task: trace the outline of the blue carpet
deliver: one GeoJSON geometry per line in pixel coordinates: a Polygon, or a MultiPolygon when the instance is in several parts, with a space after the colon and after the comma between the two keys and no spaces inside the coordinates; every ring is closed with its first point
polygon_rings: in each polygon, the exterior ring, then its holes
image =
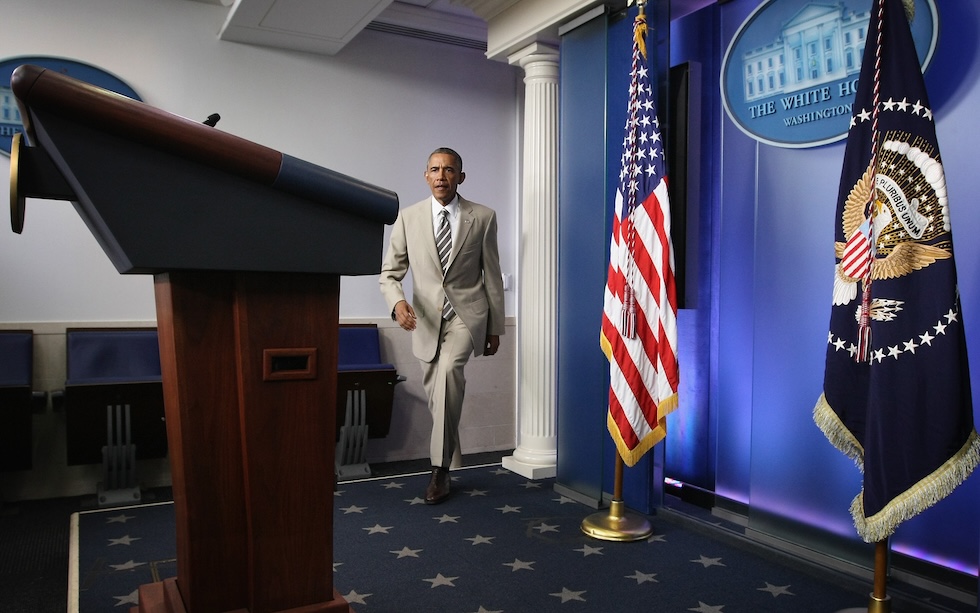
{"type": "MultiPolygon", "coordinates": [[[[581,533],[580,524],[593,510],[554,492],[553,480],[529,481],[496,465],[453,472],[453,496],[441,506],[426,506],[420,499],[429,476],[418,475],[341,483],[335,495],[334,585],[357,612],[415,612],[502,613],[565,611],[598,612],[757,613],[761,612],[826,613],[867,605],[867,591],[860,593],[801,570],[782,565],[743,548],[661,517],[650,517],[654,535],[644,541],[621,543],[595,540],[581,533]]],[[[80,513],[75,516],[77,548],[77,600],[79,613],[102,613],[134,606],[138,586],[175,575],[174,518],[171,503],[80,513]]]]}

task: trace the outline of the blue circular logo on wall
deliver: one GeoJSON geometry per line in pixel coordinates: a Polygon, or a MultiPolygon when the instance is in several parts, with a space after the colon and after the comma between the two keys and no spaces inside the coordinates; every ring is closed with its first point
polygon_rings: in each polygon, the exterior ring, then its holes
{"type": "Polygon", "coordinates": [[[142,100],[131,87],[119,78],[99,68],[77,61],[51,57],[22,56],[0,61],[0,150],[9,157],[13,135],[24,131],[23,122],[16,99],[10,88],[10,81],[13,70],[22,65],[30,64],[53,70],[71,77],[123,95],[138,101],[142,100]]]}
{"type": "MultiPolygon", "coordinates": [[[[838,0],[834,2],[807,0],[766,0],[755,9],[738,29],[724,56],[721,71],[721,94],[728,117],[745,133],[760,142],[787,148],[801,148],[821,145],[844,139],[849,126],[870,18],[871,2],[867,0],[838,0]]],[[[915,16],[910,24],[922,70],[927,68],[938,41],[938,14],[933,0],[915,0],[915,16]]]]}

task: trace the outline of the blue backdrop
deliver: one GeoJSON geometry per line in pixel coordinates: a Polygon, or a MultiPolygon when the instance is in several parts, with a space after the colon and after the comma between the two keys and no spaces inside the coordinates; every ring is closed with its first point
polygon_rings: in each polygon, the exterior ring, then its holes
{"type": "MultiPolygon", "coordinates": [[[[735,0],[679,18],[671,27],[671,65],[694,61],[701,67],[701,151],[696,161],[701,179],[696,238],[688,241],[698,252],[696,307],[680,314],[682,359],[680,409],[669,418],[664,473],[715,491],[721,505],[746,508],[750,532],[777,537],[870,566],[872,549],[857,538],[848,507],[860,489],[860,474],[852,462],[832,447],[812,421],[812,410],[821,391],[834,264],[833,239],[835,207],[845,143],[802,149],[780,148],[751,139],[724,115],[719,84],[721,57],[742,22],[758,5],[757,0],[735,0]]],[[[560,227],[558,482],[595,496],[611,487],[605,422],[606,364],[598,346],[598,325],[607,259],[609,188],[623,124],[612,120],[624,111],[631,19],[616,21],[601,18],[566,35],[562,44],[560,227]],[[595,152],[607,151],[607,176],[601,176],[595,152]]],[[[965,326],[972,360],[972,389],[980,391],[980,240],[980,208],[972,204],[980,185],[974,146],[980,127],[975,109],[980,103],[980,58],[977,44],[980,10],[974,3],[939,0],[940,40],[926,77],[947,177],[965,326]]],[[[948,498],[900,527],[890,543],[899,565],[903,556],[956,571],[974,586],[980,550],[980,477],[974,475],[948,498]]],[[[628,483],[626,502],[637,509],[656,499],[655,466],[640,468],[640,483],[628,483]]]]}

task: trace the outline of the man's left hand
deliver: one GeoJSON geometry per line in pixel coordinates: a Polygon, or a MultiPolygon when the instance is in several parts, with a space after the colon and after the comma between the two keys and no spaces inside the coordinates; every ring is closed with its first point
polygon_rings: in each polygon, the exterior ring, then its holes
{"type": "Polygon", "coordinates": [[[488,335],[486,339],[484,350],[484,355],[491,356],[497,353],[499,346],[499,335],[488,335]]]}

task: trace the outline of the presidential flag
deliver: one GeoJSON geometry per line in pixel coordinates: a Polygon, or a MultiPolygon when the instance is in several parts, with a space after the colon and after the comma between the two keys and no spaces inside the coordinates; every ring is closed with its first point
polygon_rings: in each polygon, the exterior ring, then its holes
{"type": "Polygon", "coordinates": [[[883,541],[902,523],[949,495],[977,466],[980,450],[974,424],[966,347],[953,254],[950,209],[932,109],[928,100],[905,8],[901,0],[876,0],[873,8],[843,164],[836,220],[836,265],[823,392],[814,410],[814,420],[833,445],[855,460],[863,472],[863,488],[850,507],[858,534],[868,543],[883,541]]]}
{"type": "Polygon", "coordinates": [[[610,256],[601,329],[600,344],[610,363],[610,383],[607,427],[626,465],[632,466],[651,448],[666,436],[666,415],[677,407],[678,369],[676,351],[676,298],[673,251],[670,239],[670,214],[664,163],[664,154],[652,89],[650,85],[645,46],[646,21],[642,11],[635,20],[628,112],[610,245],[610,256]]]}

